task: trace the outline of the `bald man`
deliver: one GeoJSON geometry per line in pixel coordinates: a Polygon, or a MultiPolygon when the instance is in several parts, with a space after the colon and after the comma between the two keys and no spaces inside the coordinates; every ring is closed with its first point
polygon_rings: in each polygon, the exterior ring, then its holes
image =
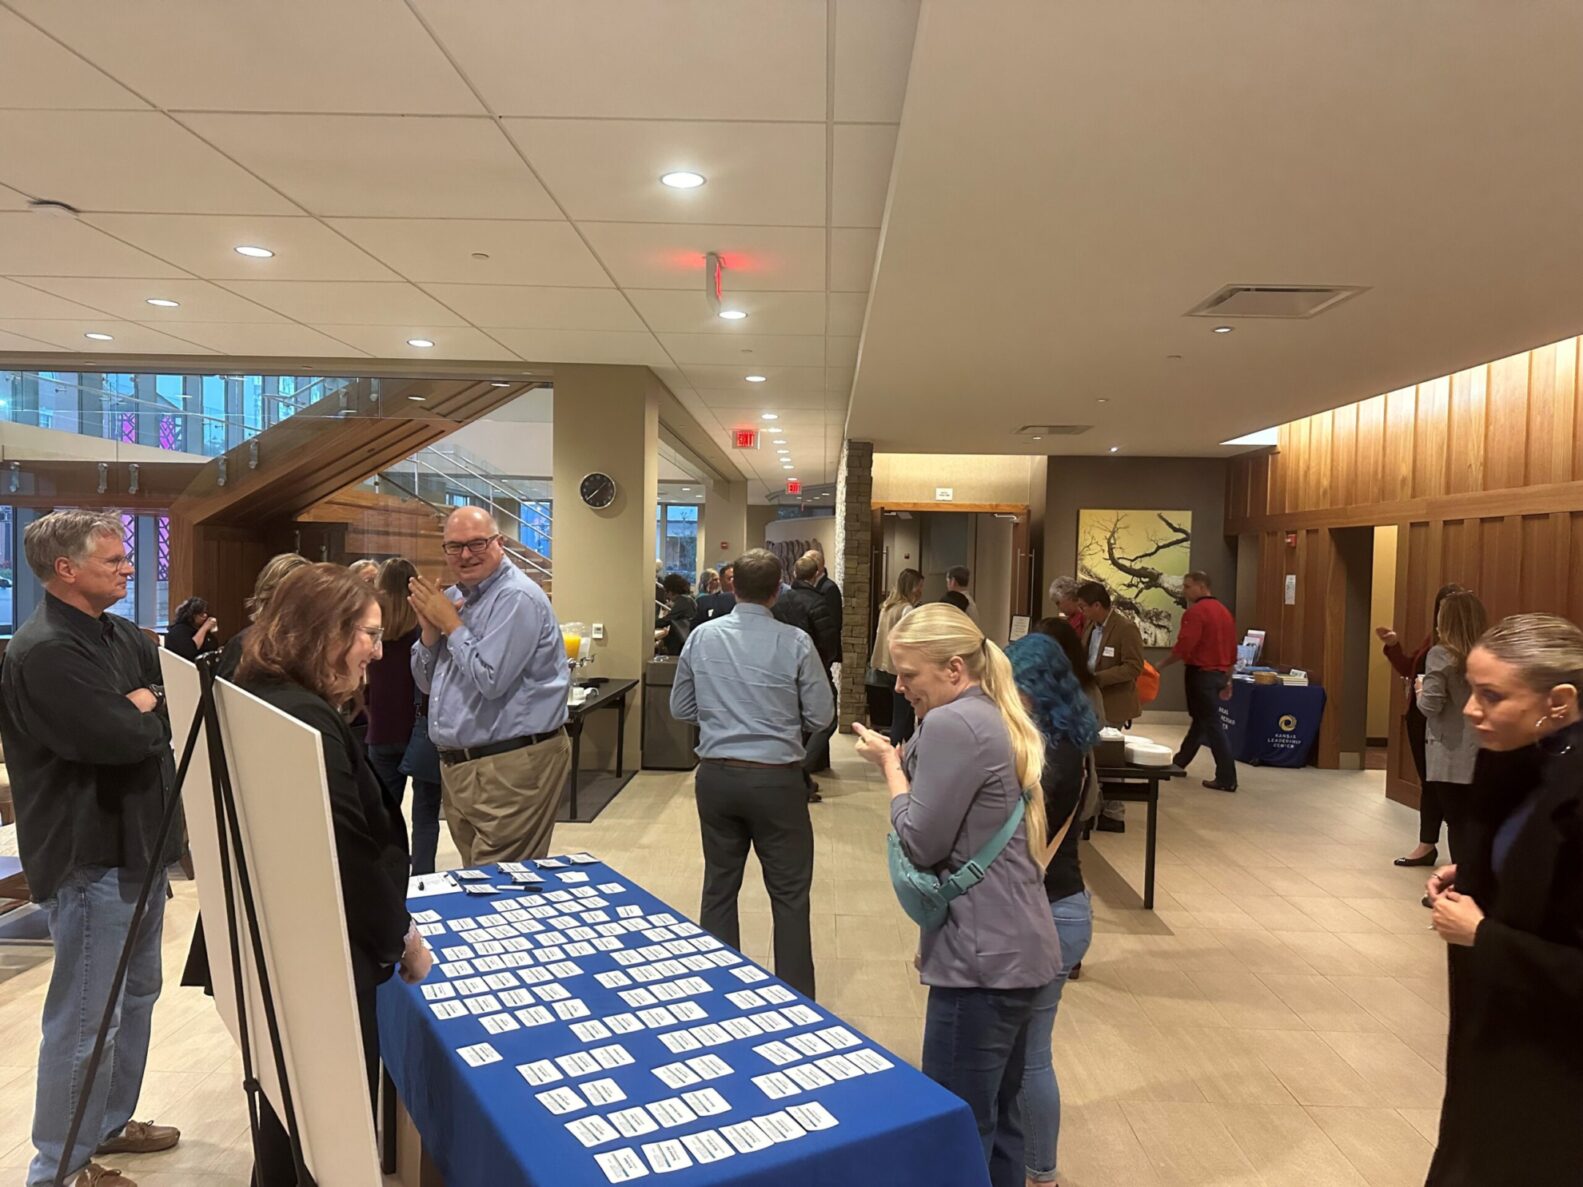
{"type": "Polygon", "coordinates": [[[429,734],[440,756],[445,816],[465,868],[548,855],[556,811],[570,768],[570,743],[565,730],[570,672],[559,626],[544,591],[507,559],[495,519],[481,509],[466,506],[451,513],[444,526],[443,549],[457,584],[445,592],[421,576],[410,581],[410,602],[421,627],[420,644],[412,649],[412,668],[417,687],[429,695],[429,734]]]}

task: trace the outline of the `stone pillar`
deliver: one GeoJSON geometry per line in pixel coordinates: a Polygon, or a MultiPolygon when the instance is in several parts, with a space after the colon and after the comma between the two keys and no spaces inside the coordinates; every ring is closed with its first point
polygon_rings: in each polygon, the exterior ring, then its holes
{"type": "Polygon", "coordinates": [[[827,566],[843,592],[842,662],[838,682],[839,719],[843,727],[867,714],[864,681],[874,628],[871,618],[872,506],[873,443],[847,440],[843,445],[837,480],[834,556],[827,558],[827,566]]]}
{"type": "MultiPolygon", "coordinates": [[[[655,534],[658,472],[658,381],[647,368],[630,366],[568,365],[556,367],[553,412],[553,601],[558,620],[603,625],[605,638],[595,645],[596,661],[587,674],[642,680],[646,663],[653,654],[655,534]],[[616,484],[616,497],[610,507],[597,511],[583,502],[579,488],[585,476],[593,472],[608,474],[616,484]]],[[[626,759],[635,766],[638,761],[642,714],[641,694],[632,696],[626,724],[626,759]]],[[[591,724],[584,741],[585,752],[610,727],[591,724]]],[[[585,753],[585,766],[595,765],[585,753]]]]}
{"type": "Polygon", "coordinates": [[[721,482],[706,481],[699,550],[700,572],[704,567],[717,568],[733,560],[749,548],[761,546],[762,542],[748,541],[747,536],[747,513],[748,485],[745,481],[721,482]]]}

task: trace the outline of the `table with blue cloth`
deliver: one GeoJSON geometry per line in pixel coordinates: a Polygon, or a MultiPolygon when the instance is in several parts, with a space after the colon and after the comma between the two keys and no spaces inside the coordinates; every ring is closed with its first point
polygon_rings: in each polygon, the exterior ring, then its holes
{"type": "Polygon", "coordinates": [[[1231,700],[1219,702],[1219,710],[1235,760],[1255,765],[1282,767],[1302,767],[1306,764],[1317,737],[1326,699],[1324,688],[1316,685],[1296,686],[1277,684],[1259,684],[1243,679],[1233,679],[1231,700]]]}
{"type": "Polygon", "coordinates": [[[980,1138],[966,1103],[784,984],[604,864],[584,854],[426,877],[408,905],[436,955],[435,969],[419,987],[393,978],[379,990],[380,1054],[396,1093],[447,1187],[595,1187],[661,1173],[679,1187],[745,1182],[773,1187],[867,1187],[878,1182],[973,1187],[989,1182],[980,1138]]]}

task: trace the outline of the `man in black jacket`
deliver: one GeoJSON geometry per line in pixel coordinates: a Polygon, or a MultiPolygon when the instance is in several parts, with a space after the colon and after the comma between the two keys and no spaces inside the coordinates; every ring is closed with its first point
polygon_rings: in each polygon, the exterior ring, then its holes
{"type": "MultiPolygon", "coordinates": [[[[803,630],[813,642],[832,690],[831,666],[840,659],[840,629],[814,582],[821,566],[816,553],[805,553],[793,566],[793,584],[778,599],[772,611],[777,620],[803,630]]],[[[837,714],[827,726],[807,738],[803,769],[810,802],[819,802],[821,798],[813,773],[829,768],[829,742],[836,726],[837,714]]]]}
{"type": "MultiPolygon", "coordinates": [[[[814,587],[824,600],[834,621],[836,634],[839,642],[843,625],[843,596],[840,587],[829,576],[823,553],[814,548],[805,554],[817,563],[818,569],[814,583],[814,587]]],[[[841,661],[838,653],[836,662],[841,661]]]]}
{"type": "Polygon", "coordinates": [[[728,563],[720,571],[720,588],[716,592],[704,594],[696,599],[696,616],[694,620],[694,627],[731,613],[736,601],[734,593],[734,566],[728,563]]]}
{"type": "Polygon", "coordinates": [[[45,1002],[32,1136],[36,1151],[26,1183],[51,1184],[62,1166],[74,1187],[130,1187],[131,1179],[89,1161],[92,1155],[169,1150],[180,1138],[175,1128],[133,1121],[148,1051],[152,1010],[161,988],[161,938],[166,893],[165,868],[179,857],[180,829],[156,846],[167,797],[174,794],[171,746],[157,649],[135,624],[105,611],[124,597],[132,571],[119,515],[69,509],[45,516],[26,527],[24,545],[27,562],[47,593],[37,610],[17,632],[0,667],[0,725],[16,808],[18,847],[32,896],[47,909],[55,959],[45,1002]],[[155,881],[133,946],[113,1029],[93,1083],[83,1084],[85,1068],[144,877],[155,881]],[[88,1095],[77,1144],[66,1151],[66,1131],[80,1094],[88,1095]]]}

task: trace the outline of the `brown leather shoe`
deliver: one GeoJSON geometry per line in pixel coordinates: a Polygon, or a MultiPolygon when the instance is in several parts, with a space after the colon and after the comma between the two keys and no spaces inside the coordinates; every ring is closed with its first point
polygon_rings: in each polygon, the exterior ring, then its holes
{"type": "Polygon", "coordinates": [[[175,1127],[158,1125],[151,1122],[130,1121],[121,1132],[96,1148],[95,1155],[133,1153],[150,1153],[168,1150],[176,1146],[180,1138],[180,1131],[175,1127]]]}
{"type": "Polygon", "coordinates": [[[90,1163],[72,1181],[72,1187],[136,1187],[136,1183],[124,1175],[118,1170],[90,1163]]]}

